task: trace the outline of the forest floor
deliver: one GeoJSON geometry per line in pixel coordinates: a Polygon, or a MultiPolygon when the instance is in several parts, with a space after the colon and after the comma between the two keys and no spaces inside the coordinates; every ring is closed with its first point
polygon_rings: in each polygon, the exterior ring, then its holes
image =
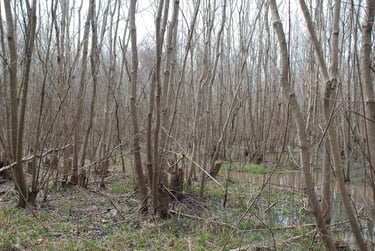
{"type": "MultiPolygon", "coordinates": [[[[16,195],[11,182],[0,185],[0,250],[309,250],[325,250],[315,230],[314,221],[306,206],[306,199],[301,190],[285,186],[277,186],[264,182],[264,184],[255,184],[247,179],[225,178],[225,167],[218,179],[222,187],[210,180],[207,184],[204,200],[199,198],[198,184],[194,185],[191,193],[185,193],[182,200],[172,202],[170,207],[171,217],[166,220],[158,219],[151,215],[143,216],[138,214],[139,197],[135,191],[131,171],[125,174],[121,171],[112,171],[107,179],[107,189],[99,189],[94,183],[87,189],[74,187],[51,189],[44,202],[41,193],[37,208],[29,209],[15,209],[16,195]]],[[[255,176],[265,180],[267,176],[267,168],[256,167],[231,171],[243,177],[255,176]]],[[[347,222],[333,224],[331,229],[338,241],[343,239],[343,231],[347,226],[347,222]]]]}

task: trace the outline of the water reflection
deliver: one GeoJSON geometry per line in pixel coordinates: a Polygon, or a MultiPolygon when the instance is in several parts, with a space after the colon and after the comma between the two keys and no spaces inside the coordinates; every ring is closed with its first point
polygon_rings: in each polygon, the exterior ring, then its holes
{"type": "MultiPolygon", "coordinates": [[[[270,178],[268,174],[249,174],[242,172],[232,171],[230,175],[232,180],[239,182],[243,182],[258,185],[262,185],[266,183],[270,186],[288,190],[293,192],[293,196],[292,200],[301,200],[305,202],[305,207],[298,209],[294,208],[294,203],[290,203],[286,200],[277,202],[279,204],[272,210],[277,215],[271,220],[274,220],[273,224],[284,227],[299,224],[303,224],[306,222],[299,222],[301,216],[304,212],[300,210],[308,210],[307,200],[304,194],[304,186],[303,176],[300,171],[294,171],[278,174],[273,174],[270,178]]],[[[374,224],[375,217],[371,210],[373,203],[373,193],[371,188],[365,178],[365,174],[357,173],[350,183],[346,183],[346,189],[351,199],[353,207],[360,221],[362,232],[366,239],[374,241],[374,233],[375,231],[374,224]]],[[[331,224],[331,228],[336,234],[339,233],[341,238],[353,246],[355,241],[350,229],[345,211],[341,201],[341,197],[338,182],[332,174],[331,190],[332,206],[331,215],[332,219],[331,224]]],[[[315,171],[314,176],[315,188],[317,193],[319,197],[322,189],[322,182],[323,180],[321,171],[315,171]]]]}

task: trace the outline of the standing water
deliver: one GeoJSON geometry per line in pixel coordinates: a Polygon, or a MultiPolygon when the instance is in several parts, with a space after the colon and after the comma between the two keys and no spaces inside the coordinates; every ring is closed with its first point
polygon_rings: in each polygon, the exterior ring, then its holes
{"type": "MultiPolygon", "coordinates": [[[[274,174],[269,178],[270,174],[254,174],[238,171],[231,171],[230,175],[231,179],[237,182],[261,186],[266,183],[271,187],[292,192],[293,196],[290,200],[298,200],[306,205],[302,208],[296,208],[292,206],[292,210],[278,210],[280,213],[273,219],[279,226],[284,227],[300,224],[305,224],[305,222],[299,222],[300,215],[309,211],[307,203],[307,199],[304,193],[304,186],[303,176],[300,171],[291,171],[274,174]]],[[[374,243],[374,234],[375,230],[373,222],[375,221],[374,210],[371,210],[373,203],[373,193],[368,181],[366,181],[366,175],[358,172],[353,174],[351,182],[346,183],[346,191],[350,197],[354,209],[360,223],[362,234],[367,241],[374,243]]],[[[332,201],[331,218],[332,218],[330,226],[332,232],[346,243],[349,243],[351,247],[355,247],[355,240],[350,228],[344,208],[342,204],[340,192],[337,180],[333,176],[331,184],[331,197],[332,201]]],[[[315,189],[319,197],[321,196],[322,184],[322,173],[317,170],[314,174],[315,189]]],[[[295,203],[278,203],[280,207],[290,207],[295,203]]]]}

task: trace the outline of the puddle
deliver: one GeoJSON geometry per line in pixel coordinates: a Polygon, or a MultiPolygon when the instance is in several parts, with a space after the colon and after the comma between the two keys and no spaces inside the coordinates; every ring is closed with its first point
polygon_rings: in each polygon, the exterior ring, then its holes
{"type": "MultiPolygon", "coordinates": [[[[375,239],[374,235],[375,229],[373,224],[375,219],[374,213],[370,213],[370,209],[373,202],[373,193],[369,184],[365,182],[365,173],[357,173],[352,175],[354,182],[350,182],[346,184],[347,193],[349,194],[356,212],[359,217],[363,236],[369,241],[375,239]]],[[[332,219],[331,224],[331,229],[353,248],[355,245],[355,240],[348,223],[346,214],[341,201],[341,197],[338,184],[334,177],[332,177],[331,190],[332,206],[331,215],[332,219]]],[[[270,179],[268,185],[295,192],[296,196],[292,199],[304,199],[303,192],[304,187],[303,176],[300,171],[293,171],[281,174],[274,174],[270,179]]],[[[293,204],[282,204],[278,203],[278,209],[274,209],[277,214],[274,219],[275,223],[282,227],[286,227],[297,224],[300,212],[293,208],[293,204]],[[286,215],[284,209],[289,206],[287,211],[291,212],[286,215]]],[[[250,174],[243,172],[235,171],[231,171],[231,179],[238,182],[246,182],[257,185],[262,185],[267,181],[269,174],[250,174]]],[[[320,171],[316,171],[314,174],[315,189],[319,197],[321,193],[322,183],[322,175],[320,171]]]]}

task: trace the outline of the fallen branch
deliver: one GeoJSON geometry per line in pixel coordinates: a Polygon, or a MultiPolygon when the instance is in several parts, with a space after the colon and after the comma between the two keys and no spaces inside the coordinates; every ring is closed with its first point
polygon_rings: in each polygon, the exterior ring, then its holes
{"type": "Polygon", "coordinates": [[[228,250],[230,251],[245,251],[250,249],[252,247],[250,245],[246,245],[246,246],[233,249],[228,250]]]}
{"type": "MultiPolygon", "coordinates": [[[[40,155],[32,155],[22,158],[22,162],[26,162],[31,160],[35,158],[41,158],[47,155],[52,153],[52,152],[64,150],[69,147],[74,145],[71,144],[69,144],[59,148],[55,148],[49,149],[49,150],[45,152],[40,155]]],[[[14,162],[9,165],[5,166],[1,168],[0,167],[0,172],[2,172],[9,169],[13,167],[18,163],[16,162],[14,162]]]]}
{"type": "Polygon", "coordinates": [[[304,238],[311,235],[312,234],[316,233],[317,230],[315,229],[313,230],[309,231],[311,232],[306,233],[296,236],[293,237],[285,240],[282,242],[287,243],[292,243],[302,238],[304,238]]]}

